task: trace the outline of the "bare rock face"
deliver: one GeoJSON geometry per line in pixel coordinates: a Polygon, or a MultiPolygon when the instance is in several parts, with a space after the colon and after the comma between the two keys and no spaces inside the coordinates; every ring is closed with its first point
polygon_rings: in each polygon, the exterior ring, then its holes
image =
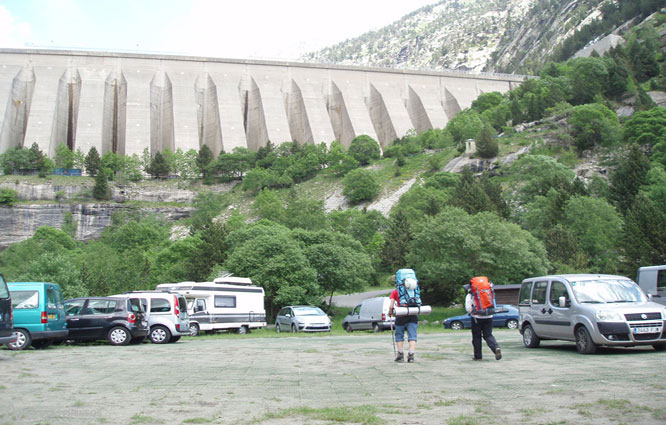
{"type": "MultiPolygon", "coordinates": [[[[75,239],[84,241],[100,237],[103,231],[111,222],[111,217],[114,212],[133,208],[122,204],[20,204],[22,205],[6,206],[0,207],[0,248],[5,248],[13,243],[22,241],[31,237],[40,226],[48,226],[62,228],[66,213],[71,213],[73,221],[78,224],[75,239]]],[[[147,214],[160,214],[172,222],[189,216],[195,208],[189,207],[179,207],[175,208],[140,208],[141,212],[147,214]]]]}

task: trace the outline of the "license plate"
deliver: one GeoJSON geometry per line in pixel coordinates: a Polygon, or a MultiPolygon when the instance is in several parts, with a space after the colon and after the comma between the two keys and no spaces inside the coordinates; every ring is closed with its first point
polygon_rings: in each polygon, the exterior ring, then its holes
{"type": "Polygon", "coordinates": [[[48,314],[48,319],[56,319],[56,315],[54,314],[48,314]]]}
{"type": "Polygon", "coordinates": [[[638,328],[633,328],[633,333],[636,334],[656,333],[660,333],[661,332],[661,328],[655,327],[640,327],[638,328]]]}

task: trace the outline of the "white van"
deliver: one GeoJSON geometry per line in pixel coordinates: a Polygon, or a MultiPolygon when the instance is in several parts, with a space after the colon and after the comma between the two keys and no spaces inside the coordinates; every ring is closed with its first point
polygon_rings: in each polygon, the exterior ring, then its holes
{"type": "Polygon", "coordinates": [[[254,328],[261,328],[266,326],[266,314],[264,306],[264,300],[265,294],[263,288],[253,285],[249,278],[229,276],[216,279],[212,282],[187,282],[159,284],[157,290],[166,290],[180,294],[186,298],[190,321],[189,330],[191,336],[196,336],[202,331],[235,330],[239,333],[244,334],[254,328]]]}
{"type": "Polygon", "coordinates": [[[639,267],[637,275],[637,282],[643,291],[650,295],[653,301],[666,306],[666,264],[657,266],[639,267]]]}
{"type": "Polygon", "coordinates": [[[376,297],[364,300],[351,311],[343,320],[342,326],[348,332],[355,330],[367,330],[372,329],[375,333],[386,329],[390,329],[393,319],[389,315],[390,297],[376,297]]]}
{"type": "Polygon", "coordinates": [[[183,336],[189,335],[189,319],[187,310],[186,299],[178,293],[165,291],[132,291],[122,294],[112,295],[112,297],[124,297],[139,298],[146,314],[150,331],[149,338],[152,343],[160,344],[177,342],[183,336]]]}

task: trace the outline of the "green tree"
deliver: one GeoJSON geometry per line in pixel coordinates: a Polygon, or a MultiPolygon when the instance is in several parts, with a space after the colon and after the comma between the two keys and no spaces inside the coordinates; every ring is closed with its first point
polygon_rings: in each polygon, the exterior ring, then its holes
{"type": "Polygon", "coordinates": [[[602,94],[606,87],[608,82],[608,73],[604,61],[599,58],[581,58],[574,59],[569,62],[569,69],[568,76],[571,82],[572,88],[572,104],[579,105],[592,102],[595,96],[602,94]]]}
{"type": "Polygon", "coordinates": [[[390,270],[396,270],[404,267],[407,263],[406,258],[410,248],[410,244],[412,240],[412,234],[407,217],[400,209],[390,218],[385,234],[385,242],[380,255],[382,265],[390,270]]]}
{"type": "Polygon", "coordinates": [[[253,204],[253,207],[257,214],[261,219],[265,219],[277,222],[278,223],[284,223],[284,220],[286,212],[284,206],[278,197],[275,191],[268,189],[264,189],[258,193],[253,204]]]}
{"type": "Polygon", "coordinates": [[[627,265],[626,270],[635,270],[640,266],[666,264],[666,216],[663,211],[657,209],[651,199],[640,193],[633,203],[631,209],[627,212],[623,229],[622,244],[624,251],[627,265]]]}
{"type": "Polygon", "coordinates": [[[191,235],[201,230],[215,219],[229,203],[228,198],[223,194],[219,194],[209,191],[200,191],[195,197],[192,203],[195,210],[191,215],[191,219],[192,223],[191,228],[191,235]]]}
{"type": "Polygon", "coordinates": [[[479,182],[474,176],[470,168],[465,166],[458,184],[448,203],[453,206],[461,208],[469,214],[475,214],[482,211],[492,211],[494,208],[490,199],[481,186],[479,182]]]}
{"type": "Polygon", "coordinates": [[[110,191],[108,185],[106,174],[105,172],[99,172],[95,178],[95,185],[93,189],[93,197],[98,200],[106,200],[110,199],[110,191]]]}
{"type": "Polygon", "coordinates": [[[375,160],[380,158],[380,147],[377,141],[366,135],[359,135],[353,139],[348,150],[348,154],[352,156],[357,161],[359,165],[366,165],[370,163],[370,161],[375,160]]]}
{"type": "Polygon", "coordinates": [[[496,284],[501,285],[521,281],[524,277],[545,274],[549,265],[543,244],[526,231],[515,224],[504,221],[494,214],[485,212],[471,215],[458,208],[447,207],[438,215],[414,224],[414,238],[407,260],[419,277],[422,290],[427,295],[429,302],[446,305],[456,299],[463,283],[468,282],[471,276],[480,275],[488,276],[496,284]]]}
{"type": "MultiPolygon", "coordinates": [[[[212,221],[205,224],[197,234],[198,240],[192,248],[188,248],[191,259],[187,268],[189,272],[189,279],[200,281],[207,278],[215,266],[224,264],[228,254],[228,246],[226,241],[229,231],[225,223],[218,221],[212,221]]],[[[181,255],[187,255],[187,250],[181,255]]]]}
{"type": "Polygon", "coordinates": [[[74,156],[73,152],[63,143],[60,143],[56,149],[55,164],[57,168],[64,168],[69,169],[73,168],[74,156]]]}
{"type": "Polygon", "coordinates": [[[611,173],[609,179],[610,179],[609,198],[615,205],[618,209],[623,214],[630,209],[635,197],[638,193],[641,186],[647,183],[647,174],[650,169],[650,165],[649,161],[645,155],[636,144],[632,144],[627,152],[622,159],[616,170],[611,173]]]}
{"type": "Polygon", "coordinates": [[[85,164],[85,157],[83,153],[80,148],[77,148],[75,152],[73,152],[73,168],[78,169],[83,169],[85,164]]]}
{"type": "Polygon", "coordinates": [[[572,197],[566,204],[564,210],[564,223],[576,240],[580,249],[587,257],[591,265],[600,272],[612,273],[616,272],[619,265],[618,243],[622,226],[622,219],[613,206],[601,199],[585,197],[572,197]]]}
{"type": "Polygon", "coordinates": [[[455,143],[460,143],[468,139],[477,139],[484,126],[484,123],[479,114],[475,110],[466,109],[458,114],[447,123],[446,129],[452,136],[455,143]]]}
{"type": "Polygon", "coordinates": [[[289,200],[288,204],[285,210],[284,220],[284,224],[291,229],[299,228],[309,230],[318,230],[324,228],[327,222],[326,215],[324,209],[324,202],[320,200],[316,200],[298,196],[289,200]]]}
{"type": "Polygon", "coordinates": [[[623,124],[623,130],[624,140],[629,143],[636,143],[639,145],[647,145],[654,146],[660,143],[666,142],[666,108],[660,107],[656,107],[646,111],[641,111],[637,112],[623,124]]]}
{"type": "Polygon", "coordinates": [[[499,146],[497,140],[493,138],[493,133],[490,127],[486,125],[482,129],[476,142],[476,147],[478,155],[482,158],[492,158],[498,155],[499,150],[499,146]]]}
{"type": "Polygon", "coordinates": [[[209,165],[213,162],[214,156],[212,152],[209,147],[205,143],[200,149],[197,156],[196,160],[196,164],[200,171],[204,179],[206,179],[210,173],[209,169],[209,165]]]}
{"type": "Polygon", "coordinates": [[[93,145],[89,151],[85,158],[85,162],[84,163],[86,171],[90,176],[96,176],[101,166],[101,160],[97,150],[93,145]]]}
{"type": "Polygon", "coordinates": [[[503,100],[502,93],[494,91],[496,92],[481,93],[472,103],[471,108],[480,114],[487,110],[488,110],[501,104],[503,100]]]}
{"type": "Polygon", "coordinates": [[[161,152],[157,152],[153,158],[149,167],[145,170],[149,174],[154,178],[166,178],[171,170],[165,158],[161,152]]]}
{"type": "Polygon", "coordinates": [[[374,172],[362,169],[357,169],[348,173],[343,180],[343,194],[351,204],[357,204],[364,201],[368,201],[373,199],[379,194],[381,187],[378,178],[374,172]]]}
{"type": "Polygon", "coordinates": [[[251,278],[254,283],[264,288],[266,300],[267,313],[268,317],[274,317],[280,307],[284,305],[297,304],[320,304],[323,294],[317,282],[316,270],[310,266],[299,243],[289,237],[289,231],[281,226],[268,226],[261,224],[231,232],[228,238],[231,250],[224,265],[227,270],[237,275],[251,278]]]}
{"type": "Polygon", "coordinates": [[[579,152],[592,148],[596,145],[610,146],[616,142],[620,133],[620,127],[618,118],[616,113],[605,106],[597,103],[575,106],[568,121],[571,127],[571,135],[574,139],[574,143],[579,152]]]}

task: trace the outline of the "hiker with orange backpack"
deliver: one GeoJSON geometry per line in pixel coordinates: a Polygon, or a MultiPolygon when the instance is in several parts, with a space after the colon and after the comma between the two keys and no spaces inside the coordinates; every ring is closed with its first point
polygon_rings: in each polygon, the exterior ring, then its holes
{"type": "Polygon", "coordinates": [[[467,291],[465,302],[466,311],[472,316],[472,343],[474,350],[473,360],[482,360],[482,338],[485,340],[488,346],[493,352],[497,361],[502,358],[501,350],[495,338],[492,334],[493,324],[493,316],[495,313],[495,299],[493,285],[486,276],[478,276],[471,279],[469,284],[463,285],[467,291]]]}

